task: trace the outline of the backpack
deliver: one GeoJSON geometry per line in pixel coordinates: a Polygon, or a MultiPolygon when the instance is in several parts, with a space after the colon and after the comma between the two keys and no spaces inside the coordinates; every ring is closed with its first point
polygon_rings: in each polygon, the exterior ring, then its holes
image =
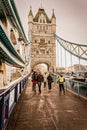
{"type": "Polygon", "coordinates": [[[65,82],[65,78],[64,77],[60,77],[59,75],[58,81],[61,83],[65,82]]]}

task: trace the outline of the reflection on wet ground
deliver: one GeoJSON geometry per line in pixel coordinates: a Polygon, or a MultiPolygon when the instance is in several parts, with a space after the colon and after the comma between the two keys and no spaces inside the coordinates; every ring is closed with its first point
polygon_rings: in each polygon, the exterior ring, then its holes
{"type": "Polygon", "coordinates": [[[52,89],[49,93],[47,86],[45,89],[42,84],[42,92],[40,95],[38,92],[38,88],[37,86],[37,91],[36,93],[32,92],[32,86],[30,81],[29,80],[24,91],[20,97],[18,102],[13,111],[10,117],[8,125],[6,129],[7,130],[87,130],[87,102],[86,100],[82,100],[76,96],[71,93],[70,94],[67,90],[64,96],[64,94],[60,94],[58,89],[58,85],[53,85],[52,89]]]}

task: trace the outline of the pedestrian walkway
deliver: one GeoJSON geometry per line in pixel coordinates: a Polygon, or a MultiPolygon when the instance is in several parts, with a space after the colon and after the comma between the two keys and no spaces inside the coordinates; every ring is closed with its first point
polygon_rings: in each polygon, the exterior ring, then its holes
{"type": "MultiPolygon", "coordinates": [[[[9,120],[6,130],[87,130],[87,101],[80,98],[67,91],[65,95],[61,94],[61,96],[58,91],[58,87],[57,85],[53,86],[51,91],[50,93],[46,87],[45,89],[42,85],[42,92],[40,95],[37,90],[37,92],[36,94],[32,92],[31,82],[29,80],[26,85],[26,87],[19,99],[19,100],[12,113],[9,120]]],[[[38,90],[38,88],[36,89],[38,90]]]]}

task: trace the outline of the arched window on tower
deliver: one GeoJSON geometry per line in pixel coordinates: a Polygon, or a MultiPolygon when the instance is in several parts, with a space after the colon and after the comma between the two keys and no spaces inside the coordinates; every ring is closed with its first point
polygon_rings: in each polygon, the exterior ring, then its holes
{"type": "Polygon", "coordinates": [[[37,43],[37,40],[35,40],[35,43],[37,43]]]}
{"type": "Polygon", "coordinates": [[[39,51],[36,51],[37,54],[39,54],[39,51]]]}
{"type": "Polygon", "coordinates": [[[40,26],[40,30],[42,30],[42,26],[40,26]]]}
{"type": "Polygon", "coordinates": [[[50,44],[50,41],[47,42],[50,44]]]}
{"type": "Polygon", "coordinates": [[[43,18],[43,23],[45,23],[45,20],[43,18]]]}
{"type": "Polygon", "coordinates": [[[45,43],[45,39],[43,38],[41,38],[40,41],[41,44],[45,43]]]}
{"type": "Polygon", "coordinates": [[[46,26],[46,30],[48,30],[48,26],[46,26]]]}
{"type": "Polygon", "coordinates": [[[47,51],[47,54],[49,54],[49,51],[47,51]]]}
{"type": "Polygon", "coordinates": [[[40,19],[40,23],[42,23],[42,19],[40,19]]]}

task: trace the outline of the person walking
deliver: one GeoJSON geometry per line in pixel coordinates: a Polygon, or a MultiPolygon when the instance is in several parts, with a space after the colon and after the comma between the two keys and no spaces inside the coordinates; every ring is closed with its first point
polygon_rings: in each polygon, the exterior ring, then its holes
{"type": "Polygon", "coordinates": [[[43,76],[44,78],[44,89],[46,87],[47,79],[47,73],[45,72],[43,76]]]}
{"type": "Polygon", "coordinates": [[[57,79],[57,77],[55,73],[52,74],[53,82],[53,87],[55,87],[57,79]]]}
{"type": "Polygon", "coordinates": [[[64,85],[65,79],[63,75],[61,73],[58,77],[58,81],[57,81],[59,84],[59,92],[62,92],[62,90],[65,95],[65,90],[64,85]]]}
{"type": "Polygon", "coordinates": [[[53,79],[50,73],[49,74],[47,78],[48,83],[48,87],[49,91],[51,90],[52,86],[53,79]]]}
{"type": "Polygon", "coordinates": [[[37,76],[37,80],[38,88],[39,93],[41,93],[41,87],[43,80],[43,76],[40,71],[37,76]]]}
{"type": "Polygon", "coordinates": [[[36,94],[36,89],[37,77],[37,72],[33,71],[31,78],[32,80],[32,92],[33,90],[36,94]]]}

